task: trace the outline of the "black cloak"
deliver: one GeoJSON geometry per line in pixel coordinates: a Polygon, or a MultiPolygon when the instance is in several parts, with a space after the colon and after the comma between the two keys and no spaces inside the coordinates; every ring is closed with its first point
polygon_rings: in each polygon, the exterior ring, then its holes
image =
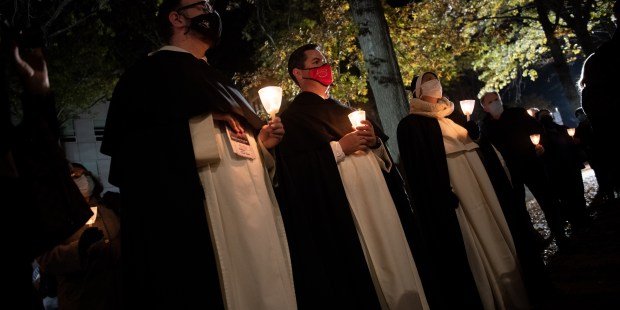
{"type": "Polygon", "coordinates": [[[217,268],[203,202],[204,194],[197,171],[188,121],[192,117],[211,112],[234,113],[258,130],[262,124],[246,100],[214,69],[205,62],[188,53],[168,51],[159,51],[136,64],[123,75],[115,88],[108,113],[101,152],[111,157],[110,182],[120,188],[122,204],[122,252],[124,301],[126,308],[177,309],[195,309],[199,307],[218,309],[223,307],[217,268]]]}
{"type": "Polygon", "coordinates": [[[544,239],[534,228],[529,212],[523,203],[523,199],[516,195],[511,182],[493,146],[486,136],[482,135],[478,141],[479,146],[478,153],[484,165],[498,199],[511,234],[521,269],[522,278],[531,304],[535,305],[543,301],[551,296],[553,285],[550,277],[545,267],[542,255],[544,239]]]}
{"type": "MultiPolygon", "coordinates": [[[[352,216],[349,205],[332,150],[330,146],[330,141],[337,141],[353,129],[347,115],[354,110],[332,98],[324,99],[314,93],[303,92],[280,114],[287,133],[277,148],[278,186],[276,190],[289,242],[298,304],[299,309],[381,309],[377,297],[352,216]]],[[[390,173],[383,173],[407,236],[411,237],[412,221],[411,209],[401,176],[394,165],[390,173]]],[[[388,139],[374,123],[376,135],[384,141],[388,139]]]]}
{"type": "Polygon", "coordinates": [[[444,144],[441,129],[436,119],[417,115],[409,115],[401,120],[397,128],[397,137],[401,162],[410,191],[414,210],[418,215],[425,244],[428,250],[416,256],[416,262],[419,270],[425,270],[420,275],[430,307],[434,309],[481,309],[482,305],[468,261],[462,234],[455,210],[459,206],[459,202],[451,187],[444,144]]]}

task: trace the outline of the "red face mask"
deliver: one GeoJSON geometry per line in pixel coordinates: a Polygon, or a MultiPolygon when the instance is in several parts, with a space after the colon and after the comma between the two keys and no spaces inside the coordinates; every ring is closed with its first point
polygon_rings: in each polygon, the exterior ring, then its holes
{"type": "Polygon", "coordinates": [[[304,79],[309,79],[314,80],[320,83],[325,86],[330,86],[333,82],[332,71],[331,66],[327,63],[326,63],[318,67],[313,68],[303,69],[301,70],[309,70],[309,77],[304,77],[304,79]]]}

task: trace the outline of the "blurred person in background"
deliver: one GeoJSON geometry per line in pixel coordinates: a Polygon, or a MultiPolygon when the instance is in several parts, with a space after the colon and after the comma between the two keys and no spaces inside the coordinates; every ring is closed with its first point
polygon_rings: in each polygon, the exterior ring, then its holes
{"type": "Polygon", "coordinates": [[[12,252],[7,257],[6,287],[2,292],[2,302],[24,309],[43,309],[42,301],[33,283],[33,262],[36,257],[64,240],[81,227],[90,217],[92,213],[70,176],[68,162],[59,144],[60,128],[57,117],[54,96],[50,86],[41,35],[21,37],[18,30],[10,26],[0,13],[0,80],[0,203],[4,211],[3,217],[11,220],[11,225],[2,225],[3,245],[12,252]],[[9,87],[9,77],[14,67],[21,86],[20,103],[21,113],[12,109],[9,87]]]}
{"type": "Polygon", "coordinates": [[[575,110],[575,116],[579,122],[578,126],[575,129],[575,133],[573,137],[575,143],[581,151],[582,160],[587,163],[594,172],[598,187],[593,203],[606,202],[610,197],[605,193],[609,191],[604,189],[611,188],[609,176],[609,171],[603,168],[600,161],[600,149],[597,145],[591,125],[590,121],[583,108],[580,107],[575,110]]]}
{"type": "Polygon", "coordinates": [[[109,310],[120,309],[120,255],[120,219],[117,213],[106,205],[102,200],[101,194],[103,187],[99,180],[80,163],[71,163],[71,176],[78,187],[82,195],[93,211],[94,215],[84,226],[61,244],[56,246],[37,258],[41,272],[55,277],[57,281],[58,310],[71,310],[88,309],[109,310]]]}
{"type": "Polygon", "coordinates": [[[549,173],[550,179],[550,183],[560,200],[563,217],[570,222],[572,231],[574,232],[583,229],[589,221],[589,215],[587,214],[582,171],[585,167],[580,157],[578,148],[574,142],[572,137],[568,134],[567,126],[557,124],[554,119],[552,112],[547,109],[541,109],[535,116],[543,126],[545,131],[542,142],[545,147],[545,152],[542,157],[549,173]]]}
{"type": "Polygon", "coordinates": [[[562,214],[560,201],[551,185],[547,169],[541,156],[544,152],[543,144],[534,145],[529,136],[533,134],[539,134],[544,135],[544,127],[522,107],[505,107],[498,92],[493,91],[484,93],[479,102],[486,113],[480,123],[481,137],[490,141],[497,149],[505,160],[509,173],[515,196],[521,207],[527,210],[526,187],[531,192],[544,213],[548,226],[560,249],[567,251],[570,247],[570,243],[565,231],[565,219],[562,214]]]}

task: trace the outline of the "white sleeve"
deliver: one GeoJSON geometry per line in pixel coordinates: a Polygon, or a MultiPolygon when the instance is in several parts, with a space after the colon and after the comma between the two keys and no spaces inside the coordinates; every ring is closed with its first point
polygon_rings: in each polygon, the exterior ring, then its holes
{"type": "Polygon", "coordinates": [[[342,149],[342,148],[338,141],[331,141],[330,144],[331,147],[336,161],[338,163],[344,161],[344,160],[346,157],[346,155],[342,149]]]}

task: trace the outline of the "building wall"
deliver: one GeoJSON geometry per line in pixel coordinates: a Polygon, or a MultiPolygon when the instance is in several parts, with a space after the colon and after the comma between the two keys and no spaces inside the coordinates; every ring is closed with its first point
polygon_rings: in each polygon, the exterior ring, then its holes
{"type": "Polygon", "coordinates": [[[83,165],[97,177],[99,178],[104,187],[104,191],[111,191],[118,192],[118,188],[108,183],[108,179],[110,163],[110,157],[100,152],[101,140],[109,103],[105,102],[96,104],[88,111],[79,116],[79,118],[67,121],[63,126],[63,134],[62,141],[68,161],[79,163],[83,165]]]}

